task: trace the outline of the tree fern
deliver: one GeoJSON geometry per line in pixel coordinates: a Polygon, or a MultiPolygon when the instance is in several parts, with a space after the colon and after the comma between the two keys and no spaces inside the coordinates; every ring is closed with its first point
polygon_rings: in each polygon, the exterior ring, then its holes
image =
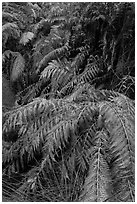
{"type": "Polygon", "coordinates": [[[73,201],[106,202],[115,202],[134,201],[135,193],[135,137],[135,103],[133,99],[134,91],[134,3],[74,3],[52,2],[46,3],[8,2],[3,4],[3,69],[3,112],[2,119],[3,133],[2,137],[3,143],[3,200],[12,201],[43,202],[58,201],[69,202],[73,201]],[[11,104],[8,103],[9,93],[11,97],[11,104]],[[17,95],[11,94],[13,88],[17,95]],[[9,83],[13,87],[9,90],[9,83]]]}

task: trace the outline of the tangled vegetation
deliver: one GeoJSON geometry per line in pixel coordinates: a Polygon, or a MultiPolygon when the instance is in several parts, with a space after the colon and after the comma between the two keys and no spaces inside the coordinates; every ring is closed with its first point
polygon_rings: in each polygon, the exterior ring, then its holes
{"type": "Polygon", "coordinates": [[[2,120],[3,130],[3,178],[2,183],[3,201],[22,202],[99,202],[135,202],[135,196],[135,83],[135,3],[117,3],[111,2],[107,3],[79,2],[50,2],[3,2],[2,7],[2,63],[3,113],[2,120]]]}

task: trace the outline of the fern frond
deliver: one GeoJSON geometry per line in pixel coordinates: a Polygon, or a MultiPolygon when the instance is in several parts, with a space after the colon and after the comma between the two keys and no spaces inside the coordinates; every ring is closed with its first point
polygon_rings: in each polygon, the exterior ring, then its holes
{"type": "Polygon", "coordinates": [[[17,109],[5,114],[6,120],[3,126],[3,136],[5,141],[14,141],[7,153],[9,157],[3,157],[3,164],[9,163],[9,171],[14,172],[14,170],[20,171],[20,169],[24,169],[25,165],[24,161],[28,162],[34,159],[36,153],[43,154],[43,161],[41,164],[41,169],[42,171],[46,163],[50,165],[52,160],[54,161],[56,156],[58,155],[58,151],[64,149],[69,141],[69,138],[73,137],[75,131],[84,131],[84,129],[88,127],[92,120],[96,110],[87,102],[86,106],[80,105],[76,105],[71,102],[63,100],[48,100],[40,98],[25,106],[17,108],[17,109]],[[12,132],[12,137],[10,136],[12,132]],[[14,151],[16,152],[14,155],[14,151]]]}
{"type": "MultiPolygon", "coordinates": [[[[55,161],[55,156],[59,157],[58,156],[58,152],[61,151],[63,152],[63,148],[65,151],[65,147],[69,144],[70,141],[74,141],[72,142],[73,146],[71,151],[71,149],[67,151],[67,155],[72,156],[71,154],[69,155],[69,154],[73,149],[75,152],[74,148],[77,149],[76,158],[74,158],[79,166],[80,167],[82,167],[81,171],[85,172],[86,166],[86,153],[85,155],[81,155],[82,148],[84,143],[80,143],[80,136],[76,136],[78,132],[84,132],[86,128],[87,128],[93,123],[95,112],[96,114],[96,108],[94,107],[90,108],[90,104],[86,104],[86,106],[81,105],[74,108],[72,104],[72,110],[71,107],[64,110],[63,109],[61,110],[65,113],[62,119],[62,113],[59,117],[54,119],[56,120],[52,122],[50,126],[51,129],[47,135],[44,146],[43,145],[44,156],[43,160],[41,164],[41,172],[44,169],[46,164],[48,164],[52,167],[51,161],[55,161]],[[69,117],[67,116],[69,113],[69,117]],[[53,124],[53,129],[52,127],[53,124]]],[[[66,166],[69,170],[69,166],[71,164],[67,161],[66,166]]],[[[70,102],[67,102],[69,106],[70,102]]],[[[72,172],[71,170],[68,171],[72,172]]]]}
{"type": "Polygon", "coordinates": [[[65,86],[68,82],[69,81],[70,81],[73,76],[73,72],[71,71],[70,64],[67,60],[61,61],[52,60],[51,64],[50,62],[49,64],[44,70],[41,74],[41,78],[45,78],[47,80],[51,80],[52,92],[55,92],[61,90],[61,88],[65,86]]]}
{"type": "Polygon", "coordinates": [[[20,107],[16,110],[12,110],[12,113],[11,111],[10,116],[6,122],[4,126],[4,133],[5,131],[8,132],[12,130],[15,130],[16,126],[17,125],[21,126],[20,127],[25,124],[29,123],[31,121],[31,117],[33,117],[38,114],[39,114],[39,110],[41,112],[43,112],[46,107],[48,107],[49,104],[53,102],[51,101],[47,101],[46,99],[38,98],[36,99],[32,102],[22,107],[20,107]]]}
{"type": "MultiPolygon", "coordinates": [[[[111,160],[112,164],[111,165],[112,177],[113,181],[114,191],[116,191],[118,195],[117,194],[116,198],[122,201],[134,201],[134,189],[130,186],[134,186],[134,150],[134,133],[134,125],[135,127],[134,121],[131,115],[125,111],[123,111],[123,108],[118,105],[120,103],[112,102],[113,103],[107,102],[102,103],[104,104],[100,104],[101,110],[101,115],[103,115],[105,122],[105,127],[109,133],[110,135],[110,142],[111,160]],[[120,193],[117,192],[119,191],[120,193]]],[[[132,103],[129,103],[130,106],[132,106],[132,103]]]]}
{"type": "Polygon", "coordinates": [[[54,50],[45,56],[40,62],[38,67],[37,72],[41,72],[48,64],[51,60],[57,60],[59,57],[59,59],[63,57],[63,56],[67,54],[68,50],[68,45],[67,44],[62,47],[54,50]]]}
{"type": "Polygon", "coordinates": [[[26,163],[24,162],[28,162],[34,158],[36,151],[37,153],[41,151],[42,144],[44,140],[44,136],[46,133],[47,126],[45,123],[51,108],[52,110],[54,106],[54,102],[52,102],[42,99],[43,100],[38,99],[33,102],[23,107],[24,108],[20,107],[18,109],[11,111],[11,114],[7,113],[5,115],[7,118],[3,127],[4,139],[5,140],[12,141],[14,137],[14,141],[6,153],[7,156],[3,156],[3,164],[7,163],[8,161],[9,165],[9,172],[20,171],[20,169],[24,169],[26,163]],[[43,114],[42,114],[46,109],[47,107],[47,111],[43,114]],[[11,131],[13,133],[11,138],[11,136],[10,135],[11,131]],[[17,126],[18,127],[18,131],[16,133],[16,131],[17,126]],[[32,119],[37,118],[37,121],[32,119]],[[16,152],[14,155],[14,151],[16,152]],[[44,135],[42,134],[45,133],[44,135]]]}
{"type": "Polygon", "coordinates": [[[93,65],[88,65],[85,69],[83,73],[79,76],[79,81],[82,82],[82,81],[87,83],[87,82],[91,83],[94,78],[97,77],[98,73],[99,73],[100,69],[96,63],[94,64],[93,62],[93,65]]]}
{"type": "Polygon", "coordinates": [[[104,145],[104,141],[108,136],[106,138],[106,133],[103,131],[96,133],[93,143],[93,145],[90,149],[90,155],[91,157],[89,167],[88,175],[86,179],[83,187],[84,189],[82,193],[80,201],[87,202],[102,202],[110,198],[112,190],[111,181],[111,175],[110,171],[106,158],[105,154],[106,154],[104,145]]]}
{"type": "Polygon", "coordinates": [[[70,81],[60,90],[59,95],[61,97],[67,96],[71,94],[74,90],[74,87],[75,89],[78,83],[78,78],[76,77],[74,77],[70,80],[72,81],[70,81]]]}
{"type": "Polygon", "coordinates": [[[53,60],[51,60],[53,61],[49,63],[49,64],[41,73],[40,79],[45,78],[48,80],[51,79],[52,75],[54,72],[55,71],[57,71],[55,70],[59,68],[59,65],[57,61],[53,60]]]}

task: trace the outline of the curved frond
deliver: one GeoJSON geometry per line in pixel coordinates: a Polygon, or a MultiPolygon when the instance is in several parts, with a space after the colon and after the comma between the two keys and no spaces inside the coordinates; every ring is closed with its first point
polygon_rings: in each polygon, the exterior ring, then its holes
{"type": "MultiPolygon", "coordinates": [[[[132,116],[123,109],[127,106],[126,99],[123,105],[124,107],[120,106],[119,105],[118,98],[115,100],[118,102],[111,102],[113,103],[107,102],[102,103],[104,104],[100,104],[101,109],[100,113],[104,118],[104,124],[106,128],[110,135],[110,140],[111,140],[110,144],[111,158],[112,165],[111,163],[111,168],[113,180],[113,185],[115,188],[114,192],[117,192],[116,198],[122,201],[134,201],[134,187],[133,189],[134,183],[134,156],[135,146],[134,148],[135,142],[134,135],[135,135],[134,131],[135,127],[133,116],[133,113],[132,116]]],[[[132,106],[132,102],[131,101],[128,105],[132,106]]]]}

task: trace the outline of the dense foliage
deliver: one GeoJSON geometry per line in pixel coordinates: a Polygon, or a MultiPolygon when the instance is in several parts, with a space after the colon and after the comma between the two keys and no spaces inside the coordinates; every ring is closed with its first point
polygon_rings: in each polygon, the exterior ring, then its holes
{"type": "Polygon", "coordinates": [[[5,2],[2,6],[2,41],[3,107],[3,201],[43,201],[47,202],[74,201],[105,202],[133,202],[135,198],[134,186],[135,178],[135,163],[134,159],[135,133],[134,107],[135,91],[135,7],[134,3],[120,3],[66,2],[55,3],[39,2],[32,3],[22,2],[5,2]]]}

